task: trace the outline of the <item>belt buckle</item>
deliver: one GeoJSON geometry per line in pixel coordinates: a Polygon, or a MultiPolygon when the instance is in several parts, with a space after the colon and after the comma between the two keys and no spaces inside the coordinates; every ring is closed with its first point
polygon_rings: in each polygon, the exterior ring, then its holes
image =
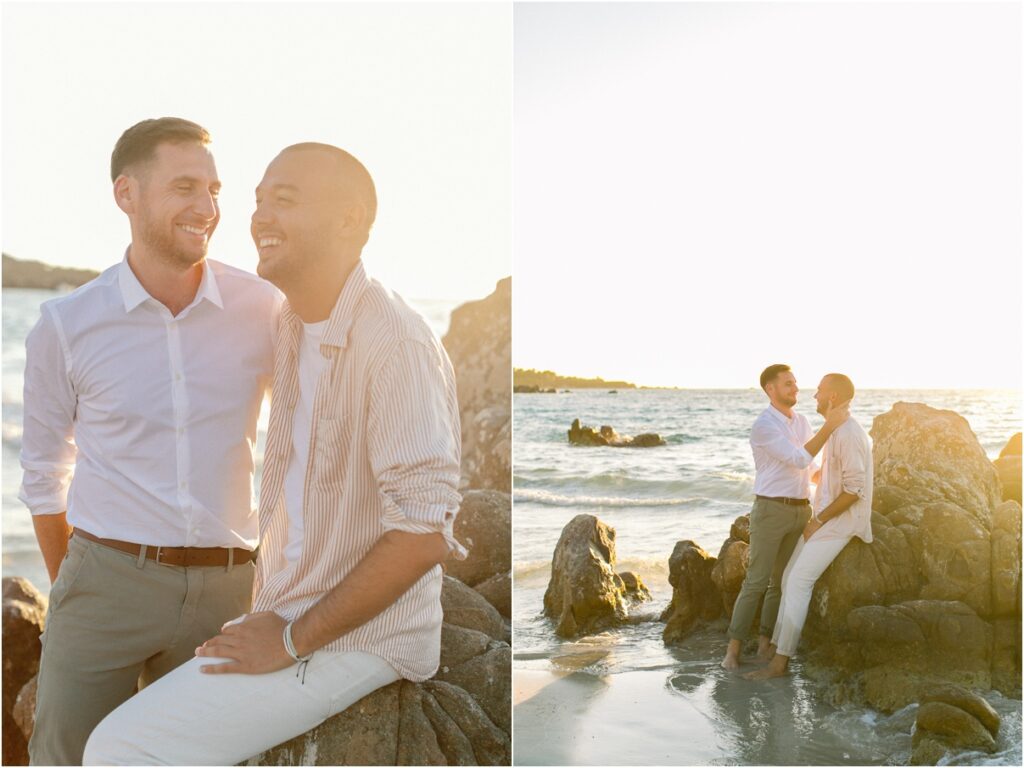
{"type": "Polygon", "coordinates": [[[156,554],[154,559],[157,564],[165,566],[170,568],[170,564],[163,562],[162,558],[164,553],[162,545],[156,547],[156,554]]]}

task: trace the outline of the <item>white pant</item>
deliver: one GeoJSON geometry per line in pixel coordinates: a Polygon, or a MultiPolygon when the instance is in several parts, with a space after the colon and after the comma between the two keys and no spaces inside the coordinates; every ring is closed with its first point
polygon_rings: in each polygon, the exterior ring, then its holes
{"type": "Polygon", "coordinates": [[[821,540],[814,535],[808,541],[801,536],[787,565],[782,580],[782,596],[772,641],[776,646],[777,653],[790,658],[796,651],[800,635],[805,622],[814,585],[819,578],[852,537],[821,540]]]}
{"type": "Polygon", "coordinates": [[[399,679],[398,673],[381,657],[361,652],[316,652],[305,670],[305,682],[297,664],[270,674],[238,674],[212,675],[199,672],[199,666],[228,660],[208,657],[195,657],[144,689],[112,712],[94,729],[86,745],[82,765],[234,765],[305,732],[377,689],[399,679]]]}

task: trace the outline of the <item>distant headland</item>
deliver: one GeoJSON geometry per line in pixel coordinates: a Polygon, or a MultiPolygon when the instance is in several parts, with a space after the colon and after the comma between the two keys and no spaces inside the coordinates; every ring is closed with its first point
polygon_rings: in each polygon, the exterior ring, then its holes
{"type": "Polygon", "coordinates": [[[600,378],[585,378],[569,376],[563,376],[548,370],[543,371],[515,368],[513,372],[513,382],[514,388],[524,390],[528,388],[534,391],[562,388],[570,388],[581,389],[585,388],[602,389],[636,389],[638,385],[623,381],[611,381],[600,378]]]}
{"type": "Polygon", "coordinates": [[[75,288],[95,278],[99,273],[92,270],[61,267],[56,267],[35,261],[15,259],[4,252],[2,256],[2,288],[22,288],[56,290],[75,288]]]}

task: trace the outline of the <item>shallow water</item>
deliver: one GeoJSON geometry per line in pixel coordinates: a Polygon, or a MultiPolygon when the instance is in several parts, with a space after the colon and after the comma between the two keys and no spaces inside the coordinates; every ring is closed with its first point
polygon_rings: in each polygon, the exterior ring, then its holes
{"type": "MultiPolygon", "coordinates": [[[[837,709],[820,700],[796,658],[789,678],[757,683],[724,672],[718,664],[725,650],[724,628],[695,633],[681,649],[666,649],[657,617],[671,599],[667,562],[676,541],[690,538],[716,556],[734,518],[749,511],[754,476],[748,441],[750,425],[765,405],[760,391],[620,391],[614,395],[604,391],[578,391],[553,395],[515,395],[514,541],[515,545],[514,672],[560,675],[558,680],[515,707],[515,763],[624,764],[907,764],[916,706],[887,717],[861,707],[837,709]],[[616,529],[617,570],[636,570],[651,590],[654,600],[634,607],[631,624],[574,642],[561,641],[541,613],[553,550],[564,525],[579,513],[593,514],[616,529]],[[574,417],[591,426],[610,424],[624,435],[655,430],[667,439],[668,446],[646,449],[585,448],[568,445],[566,432],[574,417]],[[539,737],[548,728],[561,743],[539,737]]],[[[875,390],[858,393],[854,414],[866,428],[897,401],[912,401],[957,411],[967,419],[989,457],[995,457],[1013,432],[1020,430],[1020,400],[1017,392],[875,390]]],[[[957,760],[966,764],[1020,764],[1020,701],[986,694],[1005,719],[998,756],[962,754],[957,760]]],[[[798,406],[816,428],[821,423],[808,394],[798,406]]]]}

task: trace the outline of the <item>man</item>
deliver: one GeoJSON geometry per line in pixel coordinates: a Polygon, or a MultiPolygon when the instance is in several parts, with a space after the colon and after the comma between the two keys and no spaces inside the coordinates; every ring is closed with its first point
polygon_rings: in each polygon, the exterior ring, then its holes
{"type": "Polygon", "coordinates": [[[443,349],[420,316],[366,275],[360,258],[376,213],[376,193],[368,171],[349,153],[325,144],[299,144],[286,148],[271,162],[257,190],[251,231],[259,252],[259,272],[286,294],[276,355],[274,391],[260,502],[261,546],[254,611],[199,647],[196,657],[112,713],[94,732],[86,749],[86,764],[234,764],[304,732],[373,691],[400,678],[421,682],[436,672],[440,651],[442,562],[449,553],[466,556],[451,532],[459,504],[460,433],[453,370],[443,349]]]}
{"type": "MultiPolygon", "coordinates": [[[[818,578],[855,535],[867,543],[872,542],[871,515],[873,475],[870,439],[856,419],[850,418],[835,430],[824,447],[820,472],[813,505],[813,514],[806,524],[783,576],[781,602],[772,640],[776,652],[766,667],[745,676],[751,679],[763,679],[786,675],[789,661],[795,651],[807,614],[813,588],[818,578]]],[[[818,414],[826,415],[835,404],[851,401],[855,394],[853,382],[844,374],[832,373],[822,378],[815,395],[818,414]]]]}
{"type": "Polygon", "coordinates": [[[219,181],[206,129],[184,119],[146,120],[126,130],[114,148],[110,168],[115,202],[128,217],[132,236],[123,261],[69,295],[44,302],[39,321],[27,338],[21,498],[29,508],[52,584],[38,683],[36,721],[29,747],[32,764],[79,765],[87,736],[101,719],[136,691],[190,658],[197,644],[250,604],[258,530],[252,502],[253,454],[259,408],[271,378],[278,293],[257,277],[204,258],[219,220],[219,181]]]}
{"type": "Polygon", "coordinates": [[[729,641],[722,667],[733,671],[740,666],[740,654],[762,597],[758,658],[769,659],[771,636],[779,606],[781,576],[809,516],[809,494],[813,460],[833,431],[849,417],[848,404],[838,403],[827,412],[825,424],[814,435],[805,417],[792,411],[797,401],[798,389],[795,377],[788,365],[776,364],[768,367],[761,373],[760,384],[771,402],[754,423],[750,439],[755,465],[755,501],[750,514],[750,545],[748,570],[734,606],[728,633],[729,641]]]}

